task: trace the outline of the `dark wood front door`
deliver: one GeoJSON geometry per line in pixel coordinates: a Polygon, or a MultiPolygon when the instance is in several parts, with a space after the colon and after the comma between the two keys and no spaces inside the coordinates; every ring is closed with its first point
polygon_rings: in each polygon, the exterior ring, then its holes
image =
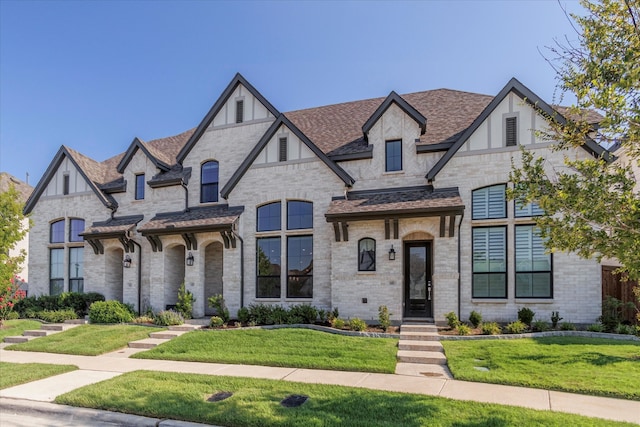
{"type": "Polygon", "coordinates": [[[431,274],[431,242],[411,242],[404,245],[404,317],[421,317],[428,318],[433,317],[432,300],[433,292],[431,274]]]}

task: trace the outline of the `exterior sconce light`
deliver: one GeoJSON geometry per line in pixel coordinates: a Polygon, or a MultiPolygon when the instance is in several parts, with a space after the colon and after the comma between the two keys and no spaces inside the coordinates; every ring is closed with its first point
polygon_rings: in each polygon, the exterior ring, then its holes
{"type": "Polygon", "coordinates": [[[192,253],[190,251],[186,259],[186,265],[189,266],[193,266],[194,264],[194,257],[192,253]]]}
{"type": "Polygon", "coordinates": [[[126,255],[123,261],[123,267],[126,268],[130,268],[131,266],[132,261],[130,256],[128,255],[126,255]]]}
{"type": "Polygon", "coordinates": [[[389,251],[389,260],[391,261],[395,260],[396,256],[396,253],[392,245],[390,250],[389,251]]]}

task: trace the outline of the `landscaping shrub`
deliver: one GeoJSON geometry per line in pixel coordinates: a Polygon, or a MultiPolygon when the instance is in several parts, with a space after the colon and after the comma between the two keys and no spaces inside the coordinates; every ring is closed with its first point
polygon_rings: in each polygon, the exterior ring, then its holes
{"type": "Polygon", "coordinates": [[[556,329],[559,321],[564,319],[562,317],[561,318],[558,311],[553,311],[551,316],[552,328],[555,329],[556,329]]]}
{"type": "Polygon", "coordinates": [[[247,324],[250,320],[250,317],[249,310],[247,307],[243,307],[238,310],[237,314],[237,318],[239,322],[247,324]]]}
{"type": "Polygon", "coordinates": [[[37,318],[50,323],[62,323],[66,320],[78,319],[78,317],[75,311],[71,309],[65,309],[63,310],[42,310],[37,313],[37,318]]]}
{"type": "Polygon", "coordinates": [[[455,329],[458,325],[460,323],[458,318],[455,312],[451,311],[445,315],[448,325],[450,329],[455,329]]]}
{"type": "Polygon", "coordinates": [[[161,326],[165,326],[180,325],[184,323],[184,319],[180,313],[172,310],[164,310],[157,313],[154,319],[154,324],[161,326]]]}
{"type": "Polygon", "coordinates": [[[20,314],[18,312],[14,311],[9,311],[11,312],[7,313],[5,321],[6,320],[15,320],[20,318],[20,314]]]}
{"type": "Polygon", "coordinates": [[[352,330],[357,331],[363,331],[367,329],[367,325],[365,321],[357,317],[352,319],[349,322],[349,326],[352,330]]]}
{"type": "Polygon", "coordinates": [[[176,310],[182,314],[183,318],[188,319],[192,318],[193,308],[193,303],[195,302],[195,298],[192,293],[188,290],[186,290],[185,282],[183,281],[180,286],[178,290],[177,301],[176,306],[176,310]]]}
{"type": "Polygon", "coordinates": [[[385,305],[381,305],[378,310],[379,312],[379,324],[383,331],[383,332],[387,332],[388,329],[391,323],[390,320],[390,314],[387,306],[385,305]]]}
{"type": "Polygon", "coordinates": [[[210,320],[209,326],[213,328],[219,328],[223,326],[224,324],[224,322],[222,318],[218,316],[212,316],[210,320]]]}
{"type": "Polygon", "coordinates": [[[154,322],[154,318],[153,316],[144,315],[134,318],[133,323],[144,324],[153,324],[154,322]]]}
{"type": "Polygon", "coordinates": [[[522,307],[518,312],[518,320],[528,326],[531,326],[531,324],[536,313],[527,307],[522,307]]]}
{"type": "Polygon", "coordinates": [[[604,328],[602,324],[600,323],[596,323],[592,324],[587,327],[587,331],[594,332],[603,332],[604,330],[604,328]]]}
{"type": "Polygon", "coordinates": [[[328,313],[328,321],[330,322],[334,319],[340,318],[339,317],[339,311],[337,307],[335,307],[332,311],[328,313]]]}
{"type": "Polygon", "coordinates": [[[575,331],[576,329],[575,325],[573,323],[569,322],[562,322],[560,325],[560,329],[563,331],[575,331]]]}
{"type": "Polygon", "coordinates": [[[624,303],[620,300],[608,295],[602,304],[602,316],[599,318],[606,332],[614,332],[619,324],[623,322],[624,318],[624,312],[628,309],[635,309],[633,302],[624,303]]]}
{"type": "Polygon", "coordinates": [[[521,320],[517,320],[519,321],[512,322],[505,326],[505,332],[509,334],[519,334],[524,333],[527,329],[527,325],[523,322],[521,320]]]}
{"type": "Polygon", "coordinates": [[[459,323],[456,328],[458,335],[464,336],[465,335],[469,335],[471,331],[470,327],[467,324],[463,323],[459,323]]]}
{"type": "Polygon", "coordinates": [[[541,320],[538,320],[534,321],[531,327],[534,332],[544,332],[550,330],[550,326],[549,325],[546,321],[541,320]]]}
{"type": "Polygon", "coordinates": [[[226,306],[223,296],[220,294],[213,296],[209,297],[208,300],[209,307],[216,309],[216,314],[223,319],[226,324],[230,319],[230,314],[228,309],[226,306]]]}
{"type": "Polygon", "coordinates": [[[478,327],[482,321],[482,315],[474,310],[470,314],[469,318],[469,322],[473,325],[474,328],[478,328],[478,327]]]}
{"type": "Polygon", "coordinates": [[[328,312],[322,309],[321,309],[319,310],[318,311],[318,318],[321,323],[326,323],[327,321],[328,316],[328,312]]]}
{"type": "Polygon", "coordinates": [[[616,328],[615,332],[618,334],[629,335],[633,335],[635,331],[633,327],[629,325],[624,324],[620,323],[616,328]]]}
{"type": "Polygon", "coordinates": [[[498,335],[502,333],[502,330],[500,326],[495,322],[488,322],[482,324],[482,334],[485,335],[498,335]]]}
{"type": "Polygon", "coordinates": [[[127,305],[114,300],[108,301],[97,301],[92,304],[89,309],[89,319],[91,323],[125,323],[132,322],[134,317],[134,313],[130,306],[127,305]]]}
{"type": "Polygon", "coordinates": [[[337,318],[333,318],[331,321],[331,326],[336,329],[343,329],[345,325],[345,321],[343,319],[337,318]]]}
{"type": "Polygon", "coordinates": [[[25,298],[17,302],[14,309],[19,312],[21,317],[26,318],[37,318],[36,313],[43,310],[53,311],[69,309],[74,310],[79,318],[88,314],[89,307],[95,302],[104,301],[105,297],[101,294],[93,292],[87,293],[66,292],[59,295],[50,296],[50,295],[33,296],[25,298]]]}
{"type": "Polygon", "coordinates": [[[314,324],[318,316],[318,310],[314,307],[305,303],[300,305],[295,305],[290,307],[288,314],[289,318],[287,323],[293,324],[295,323],[314,324]]]}

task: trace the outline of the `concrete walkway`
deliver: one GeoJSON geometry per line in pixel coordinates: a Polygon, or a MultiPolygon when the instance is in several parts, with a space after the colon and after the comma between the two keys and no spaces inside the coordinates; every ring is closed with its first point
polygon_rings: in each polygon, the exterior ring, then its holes
{"type": "Polygon", "coordinates": [[[444,378],[421,377],[392,374],[381,374],[242,365],[133,359],[127,356],[143,349],[129,348],[99,356],[79,356],[30,352],[8,351],[0,348],[0,361],[16,363],[43,363],[76,365],[81,370],[5,389],[0,391],[0,403],[12,399],[27,399],[32,401],[51,402],[58,395],[79,387],[114,377],[122,373],[140,370],[146,370],[246,377],[336,385],[429,395],[457,399],[524,407],[541,410],[549,410],[640,424],[640,402],[518,387],[460,381],[444,378]]]}

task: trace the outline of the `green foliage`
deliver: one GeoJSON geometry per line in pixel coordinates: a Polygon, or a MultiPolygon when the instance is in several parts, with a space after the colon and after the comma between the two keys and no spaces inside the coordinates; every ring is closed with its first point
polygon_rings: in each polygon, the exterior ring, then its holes
{"type": "Polygon", "coordinates": [[[544,135],[547,140],[557,141],[556,150],[581,146],[591,139],[606,147],[618,141],[626,159],[622,162],[610,163],[603,159],[570,160],[571,154],[565,157],[565,168],[545,168],[545,159],[523,150],[521,168],[513,165],[510,179],[515,186],[509,197],[524,203],[535,201],[544,209],[545,215],[535,219],[547,248],[576,252],[580,257],[617,258],[632,280],[640,278],[640,227],[637,222],[640,211],[640,194],[634,188],[638,177],[634,178],[630,164],[638,165],[640,158],[640,66],[640,40],[638,26],[640,15],[640,0],[606,0],[594,1],[582,0],[586,12],[572,16],[580,36],[577,42],[564,45],[558,42],[551,50],[560,82],[560,89],[577,97],[575,105],[562,113],[571,120],[556,116],[548,117],[549,131],[544,135]],[[603,116],[595,130],[587,111],[599,111],[603,116]]]}
{"type": "Polygon", "coordinates": [[[447,320],[448,325],[450,329],[455,329],[460,322],[455,312],[451,311],[444,316],[447,320]]]}
{"type": "Polygon", "coordinates": [[[195,302],[195,298],[191,292],[186,289],[185,282],[183,281],[180,286],[178,290],[177,301],[176,306],[176,310],[182,314],[183,318],[188,319],[192,318],[193,308],[193,303],[195,302]]]}
{"type": "Polygon", "coordinates": [[[314,307],[305,303],[300,305],[295,305],[290,307],[288,315],[289,317],[287,323],[294,324],[302,323],[305,324],[311,324],[315,323],[318,317],[318,310],[314,307]]]}
{"type": "Polygon", "coordinates": [[[213,328],[218,328],[222,327],[225,323],[223,319],[221,317],[217,316],[212,316],[210,320],[209,326],[213,328]]]}
{"type": "Polygon", "coordinates": [[[634,329],[631,325],[622,324],[618,324],[615,330],[615,333],[620,334],[629,335],[633,335],[635,331],[635,327],[634,329]]]}
{"type": "Polygon", "coordinates": [[[66,320],[78,319],[78,317],[75,311],[71,309],[64,309],[62,310],[42,310],[37,313],[37,318],[50,323],[62,323],[66,320]]]}
{"type": "Polygon", "coordinates": [[[482,321],[482,315],[478,312],[474,310],[470,314],[469,318],[469,322],[473,325],[474,328],[478,328],[482,321]]]}
{"type": "Polygon", "coordinates": [[[534,313],[530,308],[526,307],[522,307],[518,312],[518,320],[528,326],[531,326],[531,324],[535,315],[535,311],[534,313]]]}
{"type": "Polygon", "coordinates": [[[602,324],[600,323],[596,323],[592,324],[587,327],[587,331],[592,332],[603,332],[604,330],[604,328],[602,324]]]}
{"type": "Polygon", "coordinates": [[[517,320],[519,321],[512,322],[506,325],[504,329],[506,333],[511,334],[519,334],[524,333],[527,329],[527,325],[523,322],[521,320],[517,320]]]}
{"type": "Polygon", "coordinates": [[[575,331],[576,329],[575,325],[573,323],[569,322],[562,322],[560,325],[560,330],[565,331],[575,331]]]}
{"type": "Polygon", "coordinates": [[[10,184],[8,190],[0,193],[0,296],[6,300],[16,290],[12,288],[8,294],[5,286],[12,282],[22,269],[22,264],[27,253],[23,250],[17,255],[10,256],[10,250],[15,249],[17,243],[23,239],[29,229],[22,226],[25,218],[22,212],[23,208],[19,194],[14,185],[10,184]]]}
{"type": "Polygon", "coordinates": [[[344,329],[345,325],[345,321],[343,319],[336,317],[331,320],[331,326],[336,329],[344,329]]]}
{"type": "Polygon", "coordinates": [[[385,305],[381,305],[378,310],[379,314],[379,319],[378,317],[380,327],[382,328],[383,332],[387,332],[388,329],[391,324],[390,317],[389,308],[385,305]]]}
{"type": "Polygon", "coordinates": [[[502,328],[495,322],[484,322],[486,323],[482,323],[482,334],[485,335],[498,335],[502,333],[502,328]]]}
{"type": "Polygon", "coordinates": [[[6,317],[6,320],[15,320],[20,318],[20,314],[15,311],[10,311],[6,317]]]}
{"type": "Polygon", "coordinates": [[[19,286],[15,277],[11,277],[7,284],[2,284],[0,281],[0,328],[4,323],[4,321],[10,319],[15,307],[15,304],[21,300],[23,295],[19,291],[19,286]]]}
{"type": "Polygon", "coordinates": [[[559,311],[553,311],[551,316],[552,328],[555,329],[556,329],[559,321],[564,319],[559,315],[559,311]]]}
{"type": "Polygon", "coordinates": [[[355,317],[356,318],[350,319],[349,324],[350,329],[351,329],[355,331],[362,331],[366,330],[367,326],[366,322],[363,320],[359,318],[355,317]]]}
{"type": "Polygon", "coordinates": [[[250,321],[250,317],[249,310],[247,307],[243,307],[239,309],[237,313],[237,317],[238,321],[244,324],[248,323],[250,321]]]}
{"type": "Polygon", "coordinates": [[[114,300],[107,301],[97,301],[92,304],[89,309],[89,319],[91,323],[128,323],[133,321],[134,313],[130,306],[127,305],[114,300]]]}
{"type": "Polygon", "coordinates": [[[318,318],[321,323],[326,323],[327,321],[328,316],[328,312],[322,309],[319,309],[318,312],[318,318]]]}
{"type": "Polygon", "coordinates": [[[216,309],[216,314],[224,320],[224,323],[228,323],[230,319],[230,314],[228,309],[226,306],[223,296],[220,294],[213,296],[209,297],[208,300],[209,307],[216,309]]]}
{"type": "Polygon", "coordinates": [[[469,326],[467,324],[463,323],[459,323],[456,328],[458,335],[465,336],[470,334],[471,330],[469,326]]]}
{"type": "Polygon", "coordinates": [[[620,300],[611,296],[607,296],[603,302],[602,309],[602,315],[600,318],[606,332],[614,332],[618,325],[624,321],[624,312],[628,309],[635,309],[635,305],[631,302],[624,303],[620,300]]]}
{"type": "Polygon", "coordinates": [[[184,323],[184,319],[181,313],[171,310],[164,310],[157,313],[154,319],[154,324],[161,326],[165,326],[180,325],[184,323]]]}
{"type": "Polygon", "coordinates": [[[540,320],[536,320],[531,324],[532,331],[537,332],[543,332],[551,330],[549,325],[546,321],[540,320]]]}
{"type": "Polygon", "coordinates": [[[15,304],[15,310],[19,312],[22,317],[31,318],[37,317],[37,312],[44,310],[48,310],[52,311],[70,309],[76,312],[78,317],[83,317],[88,314],[89,307],[95,302],[104,301],[105,297],[101,294],[94,292],[84,293],[66,292],[58,295],[42,295],[37,297],[33,296],[25,298],[15,304]]]}
{"type": "Polygon", "coordinates": [[[153,324],[154,322],[154,318],[153,316],[143,315],[133,319],[133,323],[142,324],[153,324]]]}
{"type": "Polygon", "coordinates": [[[328,313],[328,321],[330,322],[334,319],[339,318],[339,312],[338,307],[335,307],[332,311],[328,313]]]}

